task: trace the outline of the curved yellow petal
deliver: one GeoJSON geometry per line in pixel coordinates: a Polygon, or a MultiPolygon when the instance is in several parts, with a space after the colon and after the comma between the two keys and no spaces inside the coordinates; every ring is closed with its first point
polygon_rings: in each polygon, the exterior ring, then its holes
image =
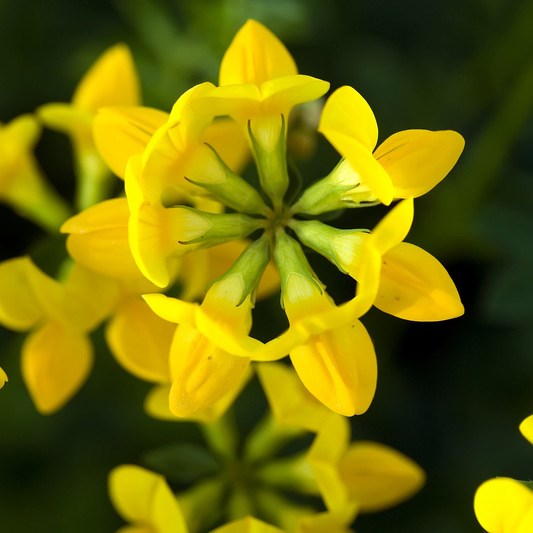
{"type": "Polygon", "coordinates": [[[350,426],[347,418],[331,413],[329,417],[324,423],[312,444],[307,455],[307,459],[311,467],[322,497],[329,511],[339,511],[345,508],[349,502],[347,488],[340,477],[338,466],[349,445],[350,437],[350,426]]]}
{"type": "Polygon", "coordinates": [[[275,419],[278,424],[310,431],[318,432],[329,415],[329,411],[313,396],[304,387],[294,371],[284,364],[272,362],[268,363],[258,364],[255,368],[275,419]]]}
{"type": "Polygon", "coordinates": [[[169,114],[149,107],[106,107],[98,110],[93,122],[93,135],[95,144],[101,156],[113,172],[124,180],[127,161],[133,155],[141,154],[146,147],[150,139],[157,129],[168,120],[169,114]]]}
{"type": "Polygon", "coordinates": [[[426,251],[414,245],[402,242],[385,253],[383,259],[380,283],[376,300],[374,305],[383,311],[403,319],[415,321],[438,321],[458,317],[465,312],[455,285],[447,272],[440,262],[426,251]]]}
{"type": "MultiPolygon", "coordinates": [[[[37,270],[28,257],[22,257],[5,261],[0,264],[0,323],[11,329],[23,331],[29,329],[45,316],[45,309],[39,304],[38,293],[36,294],[28,280],[31,271],[37,270]]],[[[50,279],[50,290],[55,291],[59,290],[55,283],[50,279]]]]}
{"type": "Polygon", "coordinates": [[[170,383],[169,355],[171,342],[176,326],[158,317],[140,297],[132,297],[124,301],[107,326],[106,335],[107,341],[115,358],[127,371],[140,378],[151,382],[170,383]]]}
{"type": "Polygon", "coordinates": [[[118,513],[126,520],[155,533],[187,533],[188,531],[182,512],[174,495],[163,477],[148,470],[134,465],[123,465],[113,469],[109,477],[109,492],[111,500],[118,513]]]}
{"type": "Polygon", "coordinates": [[[403,241],[409,232],[414,218],[414,203],[412,199],[405,199],[394,206],[376,226],[371,233],[371,242],[382,255],[403,241]]]}
{"type": "Polygon", "coordinates": [[[76,107],[66,103],[51,103],[40,106],[36,111],[37,115],[42,123],[49,128],[69,135],[73,135],[78,141],[85,146],[92,146],[91,128],[94,116],[92,112],[88,110],[76,107]]]}
{"type": "Polygon", "coordinates": [[[533,491],[514,479],[502,477],[494,478],[484,482],[477,490],[474,499],[474,508],[477,519],[483,528],[489,533],[526,533],[525,525],[530,525],[533,513],[533,491]]]}
{"type": "Polygon", "coordinates": [[[532,444],[533,444],[533,415],[530,415],[530,416],[523,420],[521,423],[519,427],[520,431],[525,438],[532,444]]]}
{"type": "Polygon", "coordinates": [[[329,89],[329,82],[324,81],[307,75],[292,75],[266,81],[261,87],[261,97],[270,112],[277,109],[281,113],[287,116],[290,110],[296,105],[315,100],[324,95],[329,89]]]}
{"type": "Polygon", "coordinates": [[[248,83],[259,86],[265,81],[289,75],[297,74],[298,70],[292,57],[281,41],[269,30],[257,21],[250,19],[238,31],[223,58],[220,67],[219,82],[221,86],[226,85],[248,83]]]}
{"type": "Polygon", "coordinates": [[[28,151],[33,149],[37,142],[41,132],[41,128],[37,120],[33,115],[28,114],[24,114],[15,118],[6,124],[0,126],[0,145],[2,148],[2,153],[3,159],[0,168],[4,169],[6,163],[5,159],[11,154],[15,155],[17,151],[28,151]]]}
{"type": "Polygon", "coordinates": [[[366,441],[359,441],[351,445],[339,463],[339,469],[340,475],[348,490],[350,499],[357,503],[361,512],[375,512],[395,505],[409,498],[421,488],[425,481],[425,473],[415,462],[399,452],[387,446],[378,443],[366,441]]]}
{"type": "MultiPolygon", "coordinates": [[[[240,381],[238,385],[230,390],[216,402],[208,406],[204,409],[195,412],[188,418],[197,422],[208,423],[216,421],[227,411],[248,381],[252,377],[252,373],[249,366],[245,377],[240,381]]],[[[146,397],[144,405],[145,411],[151,416],[158,419],[175,421],[179,420],[183,420],[183,417],[178,417],[170,411],[169,402],[171,387],[170,385],[160,385],[153,388],[146,397]]]]}
{"type": "Polygon", "coordinates": [[[142,277],[142,275],[134,260],[129,246],[128,233],[129,210],[126,198],[116,198],[99,203],[83,211],[66,221],[61,228],[61,232],[69,234],[66,245],[70,255],[77,262],[103,275],[118,279],[142,277]]]}
{"type": "Polygon", "coordinates": [[[85,335],[73,329],[50,322],[28,336],[22,349],[22,374],[36,408],[43,414],[50,414],[62,408],[80,388],[88,376],[92,367],[93,357],[91,344],[85,335]]]}
{"type": "Polygon", "coordinates": [[[201,140],[214,148],[219,156],[232,171],[238,174],[243,170],[251,155],[247,140],[239,124],[229,119],[220,119],[216,120],[207,127],[202,135],[201,140]]]}
{"type": "Polygon", "coordinates": [[[197,330],[189,325],[181,324],[177,329],[171,346],[170,357],[171,372],[173,381],[170,394],[170,411],[178,417],[193,418],[197,413],[206,409],[220,400],[227,394],[241,386],[241,382],[246,379],[250,362],[249,358],[234,356],[218,348],[208,339],[197,330]]]}
{"type": "Polygon", "coordinates": [[[175,271],[176,260],[172,257],[197,248],[200,244],[182,245],[182,241],[193,239],[198,236],[196,232],[200,231],[204,228],[198,228],[196,222],[203,222],[202,217],[195,217],[191,210],[176,208],[165,208],[159,203],[151,204],[145,199],[138,181],[141,168],[141,160],[139,156],[133,156],[128,163],[126,173],[126,190],[130,214],[128,225],[128,238],[131,252],[138,267],[142,274],[158,287],[167,287],[175,271]]]}
{"type": "Polygon", "coordinates": [[[8,383],[8,377],[4,370],[0,367],[0,390],[4,386],[7,381],[8,383]]]}
{"type": "Polygon", "coordinates": [[[93,330],[112,312],[120,296],[120,287],[116,280],[101,275],[74,262],[71,268],[64,286],[65,303],[63,311],[63,322],[77,327],[84,332],[93,330]]]}
{"type": "Polygon", "coordinates": [[[140,90],[138,77],[130,50],[125,44],[120,43],[109,48],[101,55],[85,74],[76,88],[72,101],[76,107],[94,112],[100,107],[117,105],[132,106],[138,105],[140,98],[140,90]]]}
{"type": "Polygon", "coordinates": [[[337,132],[353,139],[359,143],[366,149],[372,152],[376,145],[378,138],[378,128],[376,120],[371,108],[364,98],[354,89],[348,86],[343,86],[331,94],[325,103],[320,120],[318,130],[328,137],[328,133],[337,132]]]}
{"type": "Polygon", "coordinates": [[[204,190],[187,181],[187,166],[196,151],[206,149],[201,140],[202,135],[207,126],[212,122],[212,115],[206,110],[201,107],[198,111],[194,104],[197,99],[211,92],[214,87],[211,83],[206,82],[193,87],[183,94],[174,105],[167,122],[155,131],[142,154],[142,164],[139,171],[139,186],[142,192],[151,203],[159,202],[164,192],[169,188],[173,189],[174,194],[185,194],[192,191],[198,194],[202,194],[204,190]]]}
{"type": "Polygon", "coordinates": [[[349,162],[352,169],[355,173],[359,175],[360,183],[367,187],[372,195],[386,205],[390,204],[394,197],[393,185],[391,179],[386,171],[376,160],[369,149],[367,148],[357,140],[346,135],[333,130],[322,130],[322,132],[327,139],[344,158],[349,162]]]}
{"type": "Polygon", "coordinates": [[[325,331],[308,339],[305,344],[295,347],[290,353],[291,360],[298,375],[307,389],[321,402],[334,412],[347,416],[361,414],[367,410],[374,396],[377,382],[377,362],[372,342],[368,333],[360,321],[356,320],[345,325],[325,331]]]}
{"type": "Polygon", "coordinates": [[[394,188],[394,198],[418,197],[428,192],[440,182],[450,171],[456,163],[462,152],[465,144],[463,137],[455,131],[406,130],[397,133],[386,139],[374,152],[374,156],[387,172],[391,178],[394,188]]]}

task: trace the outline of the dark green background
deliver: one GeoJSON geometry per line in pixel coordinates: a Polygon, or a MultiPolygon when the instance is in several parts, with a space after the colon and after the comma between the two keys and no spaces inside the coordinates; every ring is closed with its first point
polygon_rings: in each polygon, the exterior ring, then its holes
{"type": "MultiPolygon", "coordinates": [[[[416,202],[415,225],[407,241],[423,246],[448,266],[466,306],[466,316],[446,323],[408,323],[373,310],[363,319],[375,342],[380,372],[376,398],[367,414],[353,419],[354,437],[376,440],[398,448],[425,468],[428,478],[426,488],[406,504],[379,514],[360,516],[356,524],[358,532],[410,532],[459,533],[480,530],[471,511],[474,490],[483,480],[499,474],[529,480],[533,465],[533,450],[517,431],[518,423],[533,411],[531,388],[533,369],[533,146],[533,3],[527,0],[370,1],[227,0],[79,2],[55,0],[40,3],[0,0],[0,120],[5,122],[50,101],[68,101],[82,73],[106,47],[120,40],[130,44],[141,73],[145,104],[168,110],[183,90],[200,80],[216,81],[218,63],[235,30],[250,16],[262,21],[285,41],[303,73],[329,80],[333,88],[351,84],[365,96],[377,116],[381,141],[395,131],[411,128],[455,129],[466,137],[466,149],[457,167],[436,189],[416,202]]],[[[184,439],[201,440],[194,425],[156,422],[140,412],[147,385],[126,374],[112,359],[103,344],[101,331],[94,335],[98,350],[94,372],[82,390],[64,410],[47,418],[37,415],[21,382],[18,355],[23,337],[0,328],[0,362],[11,379],[0,395],[0,530],[8,532],[80,532],[111,531],[121,524],[106,498],[106,475],[112,467],[125,462],[141,463],[145,451],[184,439]]],[[[30,252],[43,267],[52,269],[51,250],[62,250],[62,240],[46,238],[39,229],[0,205],[0,260],[30,252]]],[[[68,141],[59,135],[46,131],[36,152],[49,178],[69,200],[73,193],[73,176],[68,141]]],[[[315,160],[300,165],[309,180],[321,176],[336,162],[333,152],[322,144],[315,160]]],[[[253,383],[248,395],[259,398],[243,415],[248,420],[258,416],[264,401],[253,383]]],[[[360,227],[359,212],[347,214],[338,222],[347,227],[360,227]]],[[[341,297],[345,286],[324,272],[330,290],[341,297]]]]}

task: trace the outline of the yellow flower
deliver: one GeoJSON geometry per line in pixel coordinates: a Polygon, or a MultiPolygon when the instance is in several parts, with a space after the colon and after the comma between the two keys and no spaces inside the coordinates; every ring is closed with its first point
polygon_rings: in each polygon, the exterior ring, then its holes
{"type": "Polygon", "coordinates": [[[172,385],[170,396],[170,410],[177,416],[186,417],[215,403],[230,391],[238,387],[247,376],[250,359],[249,355],[260,342],[247,336],[251,326],[252,295],[242,297],[245,289],[239,274],[223,277],[212,285],[205,297],[201,306],[185,302],[158,294],[145,296],[145,300],[156,313],[163,318],[179,324],[173,339],[170,354],[172,385]]]}
{"type": "Polygon", "coordinates": [[[44,176],[32,152],[40,133],[40,128],[35,118],[30,115],[23,115],[4,125],[0,124],[0,201],[7,203],[18,213],[49,230],[56,230],[69,214],[69,209],[65,202],[52,188],[44,176]]]}
{"type": "Polygon", "coordinates": [[[275,208],[280,209],[282,199],[288,187],[288,178],[285,157],[286,148],[285,144],[289,114],[294,106],[317,99],[329,90],[329,83],[312,77],[299,74],[294,60],[281,42],[264,26],[253,20],[248,20],[237,33],[222,60],[219,78],[219,86],[200,96],[193,104],[195,108],[213,116],[230,116],[240,125],[248,136],[258,165],[259,176],[262,188],[272,200],[275,208]]]}
{"type": "MultiPolygon", "coordinates": [[[[477,518],[482,527],[489,533],[527,533],[533,530],[533,491],[530,483],[525,483],[506,477],[497,477],[484,482],[478,487],[474,499],[474,510],[477,518]]],[[[529,442],[533,445],[533,415],[523,420],[519,427],[520,431],[529,442]]]]}
{"type": "Polygon", "coordinates": [[[334,92],[325,103],[320,123],[319,129],[333,145],[346,159],[349,165],[342,168],[331,179],[336,182],[352,186],[345,193],[346,200],[358,203],[364,201],[371,202],[377,200],[387,205],[395,198],[405,198],[421,196],[430,190],[444,178],[456,163],[464,147],[464,139],[455,131],[407,130],[395,134],[388,138],[374,151],[378,137],[377,123],[370,107],[360,94],[352,88],[345,86],[334,92]]]}
{"type": "MultiPolygon", "coordinates": [[[[301,248],[294,240],[283,233],[279,233],[276,239],[275,258],[282,280],[282,300],[290,325],[288,331],[264,346],[259,353],[268,353],[273,359],[276,354],[282,356],[284,350],[290,354],[291,360],[302,382],[312,394],[333,411],[349,416],[362,413],[368,409],[375,391],[377,378],[377,367],[375,353],[370,337],[358,318],[368,310],[373,300],[376,287],[376,265],[369,265],[369,274],[364,276],[368,283],[361,283],[354,299],[338,307],[327,294],[309,266],[301,248]]],[[[368,260],[376,258],[369,254],[368,260]]],[[[255,353],[253,359],[260,359],[255,353]]]]}
{"type": "Polygon", "coordinates": [[[133,465],[123,465],[114,469],[109,475],[109,492],[113,505],[122,518],[129,522],[132,526],[119,529],[123,533],[129,532],[148,533],[188,533],[188,529],[181,509],[173,493],[163,477],[143,468],[133,465]]]}
{"type": "Polygon", "coordinates": [[[360,512],[373,512],[385,509],[398,504],[414,495],[424,484],[425,474],[417,464],[399,452],[382,444],[368,441],[358,441],[350,444],[349,424],[346,418],[331,414],[329,419],[321,428],[307,455],[307,460],[311,466],[320,492],[329,510],[341,509],[349,502],[355,504],[360,512]]]}
{"type": "Polygon", "coordinates": [[[115,286],[106,280],[77,265],[73,266],[65,283],[61,284],[40,271],[27,256],[6,261],[0,264],[0,322],[7,327],[19,331],[33,330],[24,343],[22,351],[22,371],[25,382],[36,407],[42,414],[49,414],[58,410],[73,396],[86,380],[92,365],[93,355],[88,333],[98,325],[110,311],[116,298],[115,286]]]}
{"type": "MultiPolygon", "coordinates": [[[[147,145],[142,157],[141,170],[139,174],[139,184],[142,192],[148,202],[152,204],[162,203],[171,204],[174,200],[192,195],[206,195],[206,191],[193,183],[197,181],[218,182],[225,180],[225,175],[214,150],[230,169],[238,170],[248,158],[248,151],[244,137],[237,126],[229,120],[214,121],[211,115],[196,112],[191,103],[211,90],[213,85],[206,82],[193,87],[181,96],[174,105],[167,121],[156,130],[147,145]]],[[[109,138],[109,147],[113,141],[109,138]]]]}
{"type": "Polygon", "coordinates": [[[464,310],[457,289],[443,265],[429,253],[417,246],[403,242],[410,229],[414,214],[412,199],[407,199],[397,204],[379,223],[372,232],[357,230],[338,230],[316,221],[299,221],[291,225],[302,242],[326,256],[342,271],[348,274],[360,283],[363,282],[361,268],[370,247],[381,257],[379,284],[375,297],[374,305],[383,311],[403,319],[417,321],[436,321],[454,318],[463,314],[464,310]]]}
{"type": "Polygon", "coordinates": [[[489,533],[530,533],[533,529],[533,491],[520,482],[510,478],[503,477],[487,480],[477,489],[474,501],[474,508],[477,519],[483,528],[489,533]]]}
{"type": "Polygon", "coordinates": [[[79,208],[89,207],[101,199],[107,185],[108,171],[95,146],[92,131],[93,120],[99,108],[107,106],[137,106],[140,100],[140,89],[137,75],[131,54],[127,46],[123,44],[117,44],[104,52],[82,78],[75,91],[71,103],[52,103],[41,106],[37,111],[39,117],[46,126],[69,135],[73,145],[78,180],[77,203],[79,208]]]}

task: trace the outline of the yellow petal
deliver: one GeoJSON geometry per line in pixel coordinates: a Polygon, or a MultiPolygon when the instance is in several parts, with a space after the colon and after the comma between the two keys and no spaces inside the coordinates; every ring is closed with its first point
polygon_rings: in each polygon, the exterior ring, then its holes
{"type": "Polygon", "coordinates": [[[530,416],[523,420],[519,427],[520,431],[525,438],[532,444],[533,444],[533,415],[530,415],[530,416]]]}
{"type": "Polygon", "coordinates": [[[85,210],[66,221],[61,228],[61,233],[68,233],[67,246],[70,255],[77,262],[103,275],[118,279],[129,278],[133,279],[141,277],[142,275],[134,260],[129,246],[128,233],[129,210],[126,198],[116,198],[99,203],[85,210]]]}
{"type": "Polygon", "coordinates": [[[140,527],[149,526],[149,531],[157,531],[157,533],[187,533],[187,529],[182,512],[175,497],[163,477],[143,468],[133,465],[123,465],[113,469],[109,477],[109,492],[111,500],[118,513],[126,520],[133,523],[138,522],[140,527]]]}
{"type": "Polygon", "coordinates": [[[141,154],[146,147],[150,139],[157,129],[163,125],[168,119],[168,114],[153,108],[143,107],[108,107],[99,109],[94,119],[93,126],[93,135],[96,146],[100,154],[107,164],[116,175],[124,179],[127,162],[132,155],[141,154]]]}
{"type": "Polygon", "coordinates": [[[247,358],[256,350],[262,346],[261,342],[248,336],[252,322],[252,309],[253,305],[250,294],[243,301],[244,284],[240,274],[223,277],[212,285],[204,298],[201,307],[196,309],[196,327],[204,335],[217,347],[229,353],[247,358]]]}
{"type": "Polygon", "coordinates": [[[171,373],[173,380],[170,396],[170,411],[177,416],[189,418],[193,417],[200,411],[204,410],[220,400],[227,394],[240,387],[242,380],[246,379],[250,362],[249,358],[234,356],[218,348],[196,329],[185,324],[181,324],[177,329],[171,346],[170,357],[171,373]]]}
{"type": "Polygon", "coordinates": [[[325,94],[329,88],[329,82],[324,81],[310,76],[302,75],[291,75],[267,81],[261,86],[261,99],[265,101],[265,105],[269,107],[269,112],[279,109],[282,114],[288,115],[289,111],[296,105],[315,100],[325,94]]]}
{"type": "Polygon", "coordinates": [[[138,105],[140,98],[140,90],[137,72],[129,48],[123,44],[118,44],[111,47],[104,52],[84,75],[76,89],[72,101],[75,107],[94,112],[100,107],[117,105],[130,106],[138,105]]]}
{"type": "Polygon", "coordinates": [[[520,482],[510,478],[501,477],[487,480],[477,489],[474,500],[474,508],[477,519],[483,528],[489,533],[527,533],[528,530],[521,527],[526,520],[531,526],[531,517],[533,513],[533,492],[520,482]]]}
{"type": "Polygon", "coordinates": [[[447,272],[440,262],[430,254],[417,246],[406,243],[401,243],[384,254],[383,259],[380,284],[375,304],[380,310],[406,320],[421,321],[438,321],[458,317],[465,312],[455,285],[447,272]]]}
{"type": "Polygon", "coordinates": [[[421,488],[425,480],[425,475],[422,469],[408,457],[389,447],[378,443],[359,441],[351,445],[339,464],[340,476],[348,488],[350,499],[358,504],[361,512],[375,512],[393,506],[409,498],[421,488]]]}
{"type": "Polygon", "coordinates": [[[156,130],[146,147],[142,157],[142,163],[139,173],[139,185],[143,194],[152,203],[160,201],[163,194],[169,187],[179,194],[189,191],[202,192],[201,188],[193,185],[186,180],[187,174],[187,166],[196,151],[206,149],[201,140],[202,135],[205,129],[212,121],[211,113],[200,108],[199,113],[193,103],[200,97],[211,92],[214,86],[207,82],[195,86],[182,95],[175,104],[166,123],[156,130]]]}
{"type": "MultiPolygon", "coordinates": [[[[29,258],[23,257],[5,261],[0,264],[0,323],[11,329],[24,331],[31,328],[45,316],[45,309],[39,304],[38,295],[34,291],[28,279],[35,267],[29,258]]],[[[59,290],[53,281],[49,281],[54,288],[49,289],[53,291],[59,290]]]]}
{"type": "Polygon", "coordinates": [[[325,104],[322,113],[318,129],[321,132],[327,137],[330,132],[337,132],[353,139],[359,143],[369,151],[373,151],[376,145],[378,138],[378,128],[376,120],[371,108],[363,97],[354,89],[348,86],[343,86],[330,95],[325,104]]]}
{"type": "MultiPolygon", "coordinates": [[[[15,118],[5,125],[0,125],[0,144],[3,158],[7,157],[6,151],[18,151],[16,150],[28,151],[33,149],[37,142],[41,131],[40,125],[34,116],[29,114],[24,114],[15,118]]],[[[0,165],[5,165],[4,159],[0,165]]]]}
{"type": "Polygon", "coordinates": [[[75,107],[70,104],[62,103],[50,103],[39,107],[37,110],[37,115],[43,124],[49,128],[69,135],[74,135],[77,140],[81,145],[92,147],[92,140],[91,129],[94,116],[91,111],[84,109],[75,107]]]}
{"type": "MultiPolygon", "coordinates": [[[[246,376],[240,381],[238,386],[233,388],[226,393],[221,399],[202,410],[197,411],[191,415],[189,419],[197,422],[210,423],[219,419],[229,408],[233,403],[243,388],[252,376],[252,373],[249,368],[246,376]]],[[[169,402],[171,387],[170,385],[155,386],[147,396],[144,403],[145,411],[151,416],[158,419],[175,421],[184,419],[179,418],[170,411],[169,402]]]]}
{"type": "Polygon", "coordinates": [[[237,33],[222,59],[219,78],[219,85],[226,85],[248,83],[259,86],[265,81],[289,75],[297,74],[297,67],[292,57],[283,44],[271,31],[257,21],[249,19],[237,33]]]}
{"type": "Polygon", "coordinates": [[[456,163],[464,148],[464,138],[455,131],[407,130],[395,134],[384,141],[374,152],[374,156],[387,172],[392,180],[395,198],[419,197],[432,189],[447,175],[456,163]]]}
{"type": "Polygon", "coordinates": [[[176,208],[165,208],[159,203],[152,205],[144,197],[138,181],[141,169],[141,160],[139,156],[133,156],[128,163],[126,173],[126,190],[130,214],[128,225],[128,237],[131,252],[138,267],[142,274],[158,287],[164,287],[169,284],[172,276],[176,269],[175,260],[171,257],[194,249],[201,244],[186,245],[181,243],[197,236],[194,232],[203,230],[195,225],[191,226],[191,221],[197,222],[200,217],[194,217],[192,211],[176,208]],[[193,232],[192,236],[187,233],[189,227],[193,232]]]}
{"type": "Polygon", "coordinates": [[[230,522],[211,531],[211,533],[284,533],[281,529],[271,525],[252,517],[247,517],[242,519],[230,522]]]}
{"type": "Polygon", "coordinates": [[[64,285],[65,303],[63,314],[63,321],[68,324],[76,325],[80,330],[89,331],[97,327],[113,310],[120,296],[120,287],[115,280],[101,275],[74,262],[71,268],[67,279],[64,285]]]}
{"type": "Polygon", "coordinates": [[[229,119],[220,119],[215,121],[207,127],[202,136],[201,140],[213,147],[224,162],[232,171],[238,174],[242,171],[245,165],[250,158],[250,152],[247,140],[239,124],[229,119]]]}
{"type": "Polygon", "coordinates": [[[140,297],[132,297],[125,300],[115,314],[107,328],[106,335],[107,341],[115,358],[128,371],[140,378],[151,382],[170,383],[169,356],[171,342],[176,326],[158,317],[140,297]]]}
{"type": "Polygon", "coordinates": [[[348,501],[348,494],[346,486],[339,476],[338,464],[348,447],[350,439],[350,429],[348,419],[336,414],[331,413],[315,439],[307,455],[307,459],[312,469],[317,484],[328,511],[338,511],[346,508],[348,501]]]}
{"type": "Polygon", "coordinates": [[[8,377],[4,370],[0,367],[0,390],[4,386],[7,381],[8,383],[8,377]]]}
{"type": "Polygon", "coordinates": [[[304,344],[293,349],[290,354],[291,360],[300,378],[307,389],[320,401],[334,412],[347,416],[361,414],[367,410],[374,396],[377,380],[377,365],[375,353],[371,339],[362,323],[357,320],[350,323],[313,336],[304,344]]]}
{"type": "Polygon", "coordinates": [[[355,173],[359,175],[360,184],[368,188],[372,195],[386,205],[390,204],[394,196],[393,185],[391,179],[385,170],[376,160],[369,149],[367,148],[357,140],[336,131],[323,129],[322,132],[328,140],[342,156],[346,158],[355,173]]]}
{"type": "Polygon", "coordinates": [[[281,425],[317,432],[329,415],[329,411],[308,392],[302,385],[294,371],[287,366],[280,363],[266,363],[256,365],[256,371],[266,395],[271,409],[277,423],[281,425]]]}
{"type": "Polygon", "coordinates": [[[414,203],[412,199],[407,199],[396,204],[376,226],[371,233],[372,239],[372,244],[382,255],[405,239],[410,230],[414,216],[414,203]]]}
{"type": "Polygon", "coordinates": [[[50,322],[41,328],[29,335],[24,344],[22,351],[22,372],[24,380],[36,407],[41,414],[50,414],[62,408],[78,390],[85,381],[92,367],[93,357],[91,344],[86,336],[73,329],[50,322]]]}

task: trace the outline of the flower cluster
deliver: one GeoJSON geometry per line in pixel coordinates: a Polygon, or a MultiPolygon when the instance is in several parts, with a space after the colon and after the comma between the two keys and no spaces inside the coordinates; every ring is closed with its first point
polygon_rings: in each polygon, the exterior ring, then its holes
{"type": "MultiPolygon", "coordinates": [[[[132,374],[155,385],[146,400],[146,411],[156,418],[196,420],[208,427],[218,422],[256,369],[275,417],[258,428],[248,441],[244,460],[237,461],[234,450],[228,451],[228,469],[255,483],[232,489],[231,519],[256,513],[249,500],[260,502],[260,514],[287,531],[346,531],[357,512],[377,510],[401,501],[420,488],[424,476],[418,466],[394,451],[375,443],[350,444],[347,416],[364,413],[371,404],[377,385],[377,362],[372,340],[360,319],[373,305],[391,315],[411,321],[440,321],[460,316],[464,310],[453,281],[438,260],[418,246],[404,242],[414,219],[414,200],[436,186],[456,164],[465,141],[454,131],[407,130],[392,135],[377,147],[378,126],[371,108],[355,88],[340,87],[324,103],[317,129],[340,155],[340,162],[325,176],[303,189],[287,160],[293,108],[319,99],[330,90],[329,83],[300,73],[285,46],[263,25],[251,19],[240,29],[222,59],[218,85],[202,82],[181,95],[169,113],[140,105],[139,82],[129,50],[122,44],[108,50],[82,79],[70,103],[46,104],[37,110],[37,118],[23,116],[0,129],[0,198],[44,227],[67,234],[68,257],[56,279],[42,272],[27,256],[0,263],[0,323],[14,330],[31,331],[22,348],[22,374],[37,409],[44,414],[56,412],[77,392],[89,374],[93,358],[90,333],[107,320],[106,340],[117,361],[132,374]],[[71,136],[78,180],[75,215],[47,184],[31,154],[41,123],[71,136]],[[251,335],[255,301],[279,291],[288,326],[285,332],[264,341],[251,335]],[[309,263],[309,250],[319,253],[356,284],[352,298],[336,304],[309,263]],[[339,229],[323,221],[334,212],[376,206],[392,206],[373,229],[339,229]],[[270,462],[277,444],[305,429],[315,434],[310,450],[302,456],[270,462]],[[321,515],[287,502],[271,487],[295,490],[323,498],[325,510],[321,515]],[[125,195],[109,198],[113,183],[110,171],[123,180],[125,195]],[[289,356],[295,372],[276,361],[289,356]]],[[[158,531],[188,531],[202,500],[200,488],[181,506],[162,477],[139,467],[122,466],[111,475],[110,492],[118,512],[131,523],[158,531]]],[[[249,518],[215,531],[278,531],[249,518]]],[[[8,380],[0,368],[0,387],[8,380]]]]}

